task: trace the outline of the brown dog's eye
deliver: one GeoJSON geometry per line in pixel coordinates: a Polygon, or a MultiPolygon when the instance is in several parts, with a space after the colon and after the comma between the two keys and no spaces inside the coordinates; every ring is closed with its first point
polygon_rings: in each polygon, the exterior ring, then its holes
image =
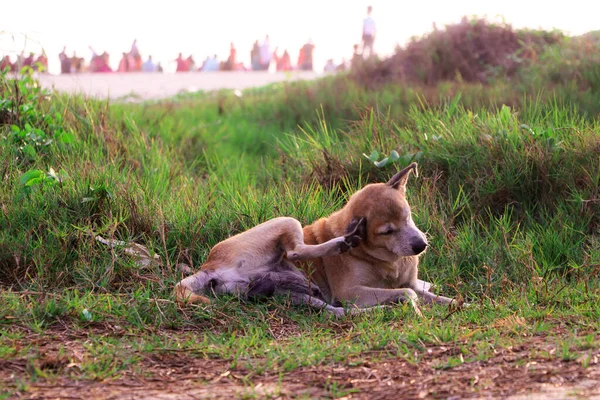
{"type": "Polygon", "coordinates": [[[390,228],[389,229],[385,231],[380,233],[382,235],[390,235],[395,232],[394,231],[394,230],[390,228]]]}

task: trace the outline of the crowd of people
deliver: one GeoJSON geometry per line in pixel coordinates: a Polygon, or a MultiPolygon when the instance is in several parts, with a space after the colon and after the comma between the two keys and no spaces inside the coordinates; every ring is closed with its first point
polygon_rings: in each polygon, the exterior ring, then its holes
{"type": "MultiPolygon", "coordinates": [[[[226,60],[219,60],[216,54],[205,58],[201,64],[197,64],[191,54],[185,58],[181,52],[173,61],[176,66],[176,72],[243,71],[266,71],[272,68],[276,71],[290,71],[294,70],[309,71],[314,71],[313,56],[315,46],[311,39],[300,47],[297,60],[293,62],[286,48],[281,54],[277,46],[272,51],[268,34],[260,44],[257,39],[254,43],[250,53],[249,65],[247,66],[238,57],[234,43],[230,44],[229,55],[226,60]]],[[[150,54],[144,62],[138,47],[136,39],[128,52],[123,52],[117,68],[113,71],[110,65],[110,55],[106,52],[99,54],[90,46],[91,58],[88,64],[74,52],[72,56],[67,55],[65,46],[58,56],[60,63],[61,74],[66,74],[86,72],[103,73],[112,72],[163,72],[163,67],[160,62],[156,63],[150,54]]],[[[354,52],[350,64],[344,60],[336,65],[332,59],[327,60],[324,68],[324,72],[333,72],[355,67],[361,61],[374,55],[373,47],[376,31],[375,23],[371,15],[373,9],[370,5],[367,9],[367,17],[363,20],[362,39],[361,46],[354,44],[354,52]],[[361,53],[359,47],[363,48],[361,53]]],[[[32,53],[27,57],[21,56],[13,63],[8,55],[1,59],[0,70],[8,69],[12,71],[17,71],[24,66],[28,66],[42,72],[47,71],[48,65],[48,59],[45,54],[36,56],[32,53]]]]}
{"type": "MultiPolygon", "coordinates": [[[[185,57],[181,51],[174,60],[176,72],[183,72],[240,71],[263,71],[268,70],[272,64],[276,71],[285,71],[300,70],[309,71],[313,70],[313,53],[315,46],[310,40],[300,48],[297,62],[293,63],[287,49],[280,53],[277,47],[271,52],[268,34],[261,44],[256,40],[250,53],[250,63],[248,67],[238,59],[234,43],[230,43],[229,55],[226,60],[219,60],[217,55],[209,56],[199,64],[194,59],[192,55],[185,57]]],[[[90,63],[86,66],[83,58],[77,56],[75,51],[71,57],[66,54],[66,46],[59,55],[61,67],[61,74],[88,72],[113,72],[110,66],[110,55],[105,52],[99,54],[90,46],[92,54],[90,63]]],[[[160,62],[155,63],[151,55],[144,62],[138,48],[135,39],[129,52],[123,52],[117,68],[114,72],[162,72],[163,68],[160,62]]]]}
{"type": "Polygon", "coordinates": [[[34,53],[30,53],[27,57],[23,54],[17,55],[17,59],[13,62],[9,55],[5,55],[0,61],[0,71],[7,70],[11,72],[16,72],[20,70],[25,67],[29,67],[36,71],[45,72],[48,70],[48,59],[44,51],[42,54],[36,56],[34,53]]]}

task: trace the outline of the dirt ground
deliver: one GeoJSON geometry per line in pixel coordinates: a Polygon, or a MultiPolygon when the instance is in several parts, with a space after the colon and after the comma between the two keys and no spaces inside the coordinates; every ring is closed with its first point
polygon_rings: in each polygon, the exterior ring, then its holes
{"type": "MultiPolygon", "coordinates": [[[[8,388],[14,399],[169,399],[246,398],[327,398],[362,399],[406,399],[429,398],[459,399],[464,398],[533,399],[600,398],[600,349],[588,352],[589,365],[585,368],[580,360],[563,361],[560,357],[547,356],[553,352],[544,337],[532,337],[517,347],[497,350],[493,356],[483,361],[461,363],[451,368],[444,367],[448,358],[458,359],[461,353],[457,345],[428,347],[419,362],[412,363],[402,358],[376,357],[383,361],[371,362],[349,359],[347,363],[298,368],[290,372],[257,375],[242,367],[231,368],[231,360],[209,359],[189,351],[162,351],[138,354],[140,361],[120,372],[117,377],[101,381],[77,379],[78,371],[77,360],[81,360],[85,350],[82,344],[84,338],[66,332],[62,335],[32,337],[25,340],[35,345],[39,355],[33,362],[37,369],[53,373],[54,378],[30,380],[24,390],[17,386],[18,382],[26,382],[31,373],[31,361],[24,357],[6,358],[0,361],[0,387],[8,388]]],[[[369,358],[369,354],[362,354],[363,360],[369,358]]]]}

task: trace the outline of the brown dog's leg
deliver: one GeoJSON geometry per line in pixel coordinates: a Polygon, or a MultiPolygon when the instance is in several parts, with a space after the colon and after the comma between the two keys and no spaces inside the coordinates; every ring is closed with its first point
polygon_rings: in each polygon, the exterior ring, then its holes
{"type": "Polygon", "coordinates": [[[348,296],[343,297],[349,299],[354,299],[354,302],[359,308],[372,307],[383,304],[396,303],[400,301],[409,301],[419,316],[422,316],[421,312],[417,304],[418,300],[417,294],[413,289],[409,288],[388,289],[382,288],[375,288],[363,286],[354,286],[348,290],[348,296]]]}
{"type": "Polygon", "coordinates": [[[382,305],[366,308],[359,308],[355,307],[351,308],[347,308],[333,306],[318,298],[305,294],[292,293],[291,296],[292,303],[295,305],[306,305],[318,309],[323,310],[336,316],[339,317],[346,315],[354,315],[379,309],[386,307],[387,306],[382,305]]]}
{"type": "Polygon", "coordinates": [[[414,289],[418,296],[419,295],[422,299],[423,297],[424,302],[429,304],[433,303],[442,304],[448,304],[453,303],[454,299],[438,295],[435,294],[425,290],[419,289],[414,289]]]}
{"type": "Polygon", "coordinates": [[[315,297],[305,294],[291,293],[290,297],[293,305],[306,305],[315,308],[324,310],[338,317],[343,316],[345,312],[344,308],[340,307],[335,307],[315,297]]]}

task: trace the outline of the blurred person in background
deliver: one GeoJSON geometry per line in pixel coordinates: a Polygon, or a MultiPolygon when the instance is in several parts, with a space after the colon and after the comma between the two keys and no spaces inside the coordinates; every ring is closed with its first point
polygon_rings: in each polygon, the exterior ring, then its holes
{"type": "Polygon", "coordinates": [[[155,63],[153,62],[152,57],[153,56],[149,55],[147,61],[145,61],[142,65],[142,71],[145,72],[155,72],[157,71],[157,67],[155,63]]]}
{"type": "Polygon", "coordinates": [[[251,52],[251,69],[255,71],[260,69],[260,47],[258,43],[258,40],[256,40],[253,45],[251,52]]]}
{"type": "Polygon", "coordinates": [[[315,47],[311,39],[302,47],[301,52],[303,56],[301,62],[298,67],[302,70],[309,71],[313,71],[313,52],[315,47]]]}
{"type": "Polygon", "coordinates": [[[324,67],[324,72],[335,72],[337,69],[336,65],[334,64],[333,59],[328,59],[324,67]]]}
{"type": "Polygon", "coordinates": [[[181,51],[178,55],[178,57],[173,61],[175,61],[177,65],[176,68],[176,72],[187,72],[188,70],[187,62],[183,57],[181,51]]]}
{"type": "Polygon", "coordinates": [[[127,69],[131,72],[136,71],[141,71],[142,69],[142,58],[137,45],[137,39],[134,39],[129,54],[130,59],[129,60],[129,69],[127,69]]]}
{"type": "Polygon", "coordinates": [[[6,70],[8,70],[10,72],[14,72],[14,66],[9,55],[5,55],[0,62],[0,71],[2,72],[6,70]]]}
{"type": "Polygon", "coordinates": [[[271,56],[270,48],[269,37],[267,34],[263,43],[260,47],[260,69],[263,70],[268,70],[271,62],[271,56]]]}
{"type": "Polygon", "coordinates": [[[67,56],[66,51],[66,46],[64,46],[62,51],[59,54],[59,59],[61,66],[61,74],[69,74],[71,71],[71,63],[70,58],[67,56]]]}
{"type": "Polygon", "coordinates": [[[376,26],[374,21],[371,16],[372,10],[372,6],[368,6],[367,11],[367,17],[363,20],[362,39],[362,53],[364,58],[368,52],[368,57],[372,57],[374,55],[373,48],[376,32],[376,26]]]}
{"type": "Polygon", "coordinates": [[[235,69],[236,65],[236,55],[237,51],[233,43],[234,42],[230,43],[230,49],[229,56],[224,66],[224,70],[230,71],[235,69]]]}
{"type": "Polygon", "coordinates": [[[128,53],[122,52],[122,57],[119,63],[119,65],[117,69],[117,72],[123,73],[124,72],[128,72],[129,70],[130,57],[129,57],[128,53]]]}
{"type": "Polygon", "coordinates": [[[48,72],[48,59],[46,55],[45,51],[42,51],[42,54],[38,56],[34,63],[33,68],[34,66],[34,70],[45,73],[48,72]]]}

